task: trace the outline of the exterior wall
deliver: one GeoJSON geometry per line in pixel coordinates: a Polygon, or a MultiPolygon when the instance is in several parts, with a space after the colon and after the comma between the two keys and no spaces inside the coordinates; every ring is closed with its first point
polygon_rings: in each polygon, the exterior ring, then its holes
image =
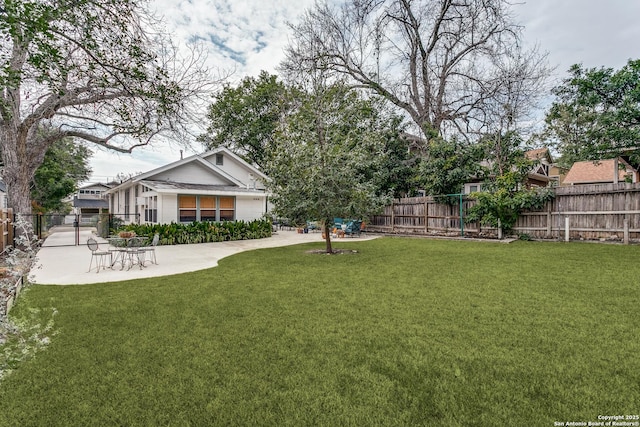
{"type": "MultiPolygon", "coordinates": [[[[225,152],[220,152],[223,156],[223,165],[216,165],[216,154],[203,158],[224,171],[242,183],[250,188],[265,189],[264,184],[258,181],[252,181],[249,175],[251,172],[246,167],[246,166],[239,162],[234,158],[225,152]]],[[[254,179],[258,178],[257,175],[254,179]]]]}
{"type": "Polygon", "coordinates": [[[464,191],[463,189],[464,194],[468,194],[473,192],[482,191],[482,183],[480,182],[475,182],[473,183],[465,183],[464,186],[464,191]]]}
{"type": "Polygon", "coordinates": [[[229,182],[213,175],[210,170],[208,170],[200,164],[196,163],[189,163],[165,172],[160,173],[149,178],[149,179],[161,181],[169,181],[185,183],[195,183],[219,185],[228,185],[229,182]]]}
{"type": "MultiPolygon", "coordinates": [[[[235,196],[235,220],[250,221],[261,218],[266,212],[266,195],[262,196],[250,195],[252,196],[235,196]]],[[[141,198],[145,196],[157,195],[157,223],[163,224],[174,222],[179,222],[178,211],[178,194],[158,194],[154,192],[140,192],[138,197],[141,198]]],[[[129,187],[129,195],[130,203],[129,210],[130,214],[128,219],[124,218],[125,208],[125,188],[111,195],[114,209],[111,213],[118,215],[127,223],[132,222],[138,222],[143,223],[151,221],[145,221],[144,205],[139,205],[139,216],[134,215],[137,199],[136,201],[134,186],[129,187]]]]}
{"type": "Polygon", "coordinates": [[[178,222],[178,196],[174,194],[163,194],[158,196],[158,223],[163,224],[174,222],[178,222]]]}
{"type": "Polygon", "coordinates": [[[236,199],[236,220],[251,221],[261,218],[265,213],[266,197],[244,197],[238,196],[236,199]]]}
{"type": "Polygon", "coordinates": [[[136,214],[136,203],[135,190],[134,185],[118,190],[118,191],[110,195],[109,205],[110,213],[114,214],[122,219],[127,223],[135,222],[139,222],[139,218],[136,214]],[[128,212],[128,217],[126,214],[127,194],[128,196],[128,203],[129,207],[128,212]]]}
{"type": "Polygon", "coordinates": [[[111,188],[102,184],[94,184],[87,186],[78,189],[76,196],[81,199],[99,199],[104,198],[104,193],[111,188]]]}

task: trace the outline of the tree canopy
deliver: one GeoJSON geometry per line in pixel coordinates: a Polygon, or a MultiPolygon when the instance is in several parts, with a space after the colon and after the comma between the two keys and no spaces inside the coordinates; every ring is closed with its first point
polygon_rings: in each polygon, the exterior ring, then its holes
{"type": "Polygon", "coordinates": [[[227,147],[248,161],[264,170],[267,163],[266,158],[268,152],[273,149],[273,141],[275,130],[282,116],[289,110],[292,100],[289,94],[294,90],[278,80],[277,76],[262,71],[258,77],[245,77],[238,86],[225,85],[223,89],[214,95],[214,100],[208,109],[207,117],[209,121],[207,133],[200,135],[198,139],[209,149],[221,146],[227,147]]]}
{"type": "Polygon", "coordinates": [[[587,69],[578,64],[571,67],[567,78],[553,90],[556,99],[547,113],[545,119],[547,136],[551,138],[562,155],[564,161],[569,164],[581,160],[610,158],[624,153],[637,155],[640,148],[640,66],[640,60],[631,60],[619,70],[608,68],[595,68],[587,69]]]}
{"type": "Polygon", "coordinates": [[[30,210],[29,185],[49,146],[63,138],[74,137],[116,151],[129,152],[136,147],[148,144],[156,136],[185,130],[184,124],[191,111],[189,101],[208,82],[197,60],[183,62],[176,56],[168,39],[144,7],[144,2],[129,0],[113,1],[83,0],[34,0],[30,1],[4,1],[0,13],[0,141],[4,165],[4,179],[9,189],[9,204],[23,214],[30,210]],[[45,135],[37,133],[42,125],[52,130],[45,135]]]}
{"type": "Polygon", "coordinates": [[[515,224],[521,212],[527,209],[540,208],[555,195],[547,188],[527,187],[528,175],[535,162],[526,157],[524,144],[520,135],[516,132],[511,131],[503,134],[486,135],[482,142],[482,146],[487,160],[485,168],[485,178],[482,185],[482,191],[471,193],[471,197],[476,198],[476,204],[469,209],[466,221],[471,222],[479,222],[493,226],[509,232],[515,224]]]}
{"type": "Polygon", "coordinates": [[[338,5],[322,1],[306,12],[300,23],[292,26],[293,35],[286,52],[289,69],[297,68],[300,72],[314,68],[325,69],[347,78],[350,84],[367,89],[385,98],[410,117],[425,143],[433,136],[457,136],[467,138],[489,131],[497,116],[504,117],[506,109],[511,121],[517,121],[539,97],[540,84],[549,73],[545,58],[534,49],[526,51],[521,48],[521,28],[511,15],[511,3],[506,0],[474,0],[459,2],[448,0],[384,0],[373,2],[348,0],[338,5]]]}
{"type": "Polygon", "coordinates": [[[472,179],[483,179],[485,171],[481,163],[485,158],[485,151],[482,146],[455,139],[448,141],[441,138],[432,138],[429,144],[427,157],[420,162],[420,176],[421,182],[427,194],[437,196],[460,193],[464,184],[472,179]]]}
{"type": "Polygon", "coordinates": [[[64,204],[63,199],[76,191],[79,183],[87,179],[91,171],[88,162],[92,153],[87,147],[75,143],[71,138],[66,138],[53,143],[46,152],[42,163],[35,172],[31,192],[32,199],[36,210],[43,212],[54,212],[67,213],[68,207],[64,204]]]}
{"type": "Polygon", "coordinates": [[[300,102],[295,111],[284,119],[276,134],[278,150],[272,157],[269,165],[270,187],[274,194],[271,200],[276,214],[297,223],[303,223],[307,220],[317,220],[324,224],[327,252],[332,252],[329,228],[335,217],[359,219],[375,212],[387,198],[378,193],[371,170],[381,170],[372,166],[385,158],[384,149],[385,145],[384,134],[381,130],[385,125],[372,107],[371,101],[360,98],[357,93],[341,85],[322,86],[317,84],[300,102]]]}

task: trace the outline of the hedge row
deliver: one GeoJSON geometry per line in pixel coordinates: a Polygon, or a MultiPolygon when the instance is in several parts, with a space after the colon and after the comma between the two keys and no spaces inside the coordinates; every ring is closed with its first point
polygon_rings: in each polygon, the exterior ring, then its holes
{"type": "Polygon", "coordinates": [[[268,220],[255,220],[250,222],[240,221],[210,222],[194,222],[186,224],[173,223],[167,224],[130,224],[119,228],[114,232],[127,231],[133,231],[139,236],[146,236],[150,238],[158,233],[160,237],[159,244],[164,245],[187,244],[215,242],[238,240],[256,239],[270,237],[272,233],[272,223],[268,220]]]}

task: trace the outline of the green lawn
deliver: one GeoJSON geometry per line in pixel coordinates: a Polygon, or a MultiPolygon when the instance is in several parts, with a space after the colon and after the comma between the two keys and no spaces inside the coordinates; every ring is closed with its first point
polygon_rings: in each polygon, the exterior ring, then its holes
{"type": "Polygon", "coordinates": [[[335,246],[359,249],[357,254],[329,256],[305,253],[309,248],[323,248],[323,243],[247,252],[222,260],[218,268],[157,279],[81,286],[33,286],[14,310],[15,317],[25,316],[29,308],[58,309],[52,343],[0,383],[0,425],[5,426],[206,426],[210,425],[319,426],[422,425],[473,426],[552,426],[555,421],[597,421],[597,416],[640,413],[640,271],[638,246],[520,242],[509,244],[393,238],[362,242],[340,242],[335,246]]]}

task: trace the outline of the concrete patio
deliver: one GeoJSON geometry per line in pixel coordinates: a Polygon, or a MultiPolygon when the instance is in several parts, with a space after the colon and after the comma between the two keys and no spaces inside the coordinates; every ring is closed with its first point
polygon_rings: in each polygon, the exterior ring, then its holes
{"type": "MultiPolygon", "coordinates": [[[[197,244],[162,246],[156,246],[157,265],[148,263],[141,270],[137,265],[129,270],[120,270],[119,266],[113,269],[108,268],[96,273],[95,268],[91,272],[87,271],[91,261],[91,253],[86,244],[87,239],[93,235],[90,229],[80,231],[80,246],[58,246],[62,244],[73,244],[75,237],[72,229],[54,233],[46,239],[38,254],[37,266],[32,270],[30,279],[35,283],[61,285],[100,283],[163,276],[201,270],[217,266],[219,259],[244,251],[265,248],[278,247],[311,242],[322,243],[321,233],[300,234],[295,231],[279,231],[268,238],[260,239],[197,244]]],[[[362,237],[335,239],[334,241],[348,241],[369,240],[377,236],[362,236],[362,237]]],[[[102,248],[106,249],[109,245],[105,239],[97,238],[102,248]]]]}

